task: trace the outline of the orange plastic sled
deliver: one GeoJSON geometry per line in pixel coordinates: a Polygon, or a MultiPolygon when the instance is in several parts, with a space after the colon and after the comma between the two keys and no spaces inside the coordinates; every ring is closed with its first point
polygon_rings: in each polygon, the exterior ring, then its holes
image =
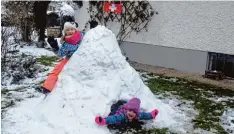
{"type": "Polygon", "coordinates": [[[58,79],[58,76],[67,62],[69,61],[69,59],[65,59],[63,60],[56,65],[52,71],[52,72],[49,73],[49,75],[45,81],[42,86],[43,87],[49,90],[50,91],[52,91],[58,79]]]}

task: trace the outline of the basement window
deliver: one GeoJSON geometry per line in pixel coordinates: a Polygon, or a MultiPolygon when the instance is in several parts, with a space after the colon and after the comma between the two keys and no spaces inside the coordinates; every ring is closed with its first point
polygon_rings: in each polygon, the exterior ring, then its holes
{"type": "Polygon", "coordinates": [[[218,53],[209,52],[208,55],[208,70],[213,70],[222,71],[225,75],[225,76],[234,78],[234,55],[230,55],[226,54],[218,53]]]}

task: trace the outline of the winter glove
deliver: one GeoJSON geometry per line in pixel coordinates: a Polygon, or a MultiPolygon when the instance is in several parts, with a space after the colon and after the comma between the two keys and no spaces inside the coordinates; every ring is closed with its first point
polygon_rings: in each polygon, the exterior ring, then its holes
{"type": "Polygon", "coordinates": [[[100,125],[106,125],[105,120],[104,118],[100,116],[96,116],[95,118],[95,122],[100,125]]]}
{"type": "Polygon", "coordinates": [[[151,115],[153,119],[157,116],[158,112],[157,108],[156,110],[155,108],[151,113],[151,115]]]}

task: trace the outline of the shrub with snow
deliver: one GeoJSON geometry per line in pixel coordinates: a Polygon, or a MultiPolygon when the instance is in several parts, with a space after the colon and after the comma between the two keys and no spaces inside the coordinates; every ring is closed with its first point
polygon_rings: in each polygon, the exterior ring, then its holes
{"type": "Polygon", "coordinates": [[[64,4],[61,8],[60,11],[60,16],[74,16],[75,14],[75,13],[72,7],[69,5],[65,3],[64,4]]]}
{"type": "Polygon", "coordinates": [[[35,57],[23,54],[16,54],[10,57],[9,57],[8,61],[5,65],[5,69],[0,73],[2,74],[1,81],[1,85],[4,86],[8,85],[9,84],[17,84],[22,80],[26,78],[31,78],[35,77],[35,76],[41,68],[40,66],[36,65],[36,61],[37,61],[35,57]]]}

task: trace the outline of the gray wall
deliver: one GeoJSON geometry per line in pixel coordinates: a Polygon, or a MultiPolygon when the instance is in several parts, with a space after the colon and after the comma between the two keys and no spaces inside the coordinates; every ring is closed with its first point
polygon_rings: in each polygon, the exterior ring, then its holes
{"type": "Polygon", "coordinates": [[[134,61],[140,63],[157,66],[169,68],[172,68],[180,71],[204,74],[206,69],[206,64],[208,52],[185,49],[181,49],[169,47],[160,46],[144,44],[139,43],[127,42],[123,42],[120,47],[121,47],[122,51],[124,51],[129,59],[129,60],[134,61]]]}
{"type": "MultiPolygon", "coordinates": [[[[149,1],[152,6],[159,14],[154,16],[149,23],[147,32],[143,31],[139,33],[131,33],[129,38],[126,38],[126,41],[148,44],[171,47],[197,50],[229,54],[234,55],[234,1],[149,1]]],[[[111,29],[115,26],[111,25],[111,29]]]]}
{"type": "MultiPolygon", "coordinates": [[[[130,36],[125,39],[127,41],[154,45],[189,49],[221,53],[229,54],[234,55],[234,1],[149,1],[155,11],[158,11],[158,14],[153,16],[148,26],[148,31],[144,31],[144,30],[139,33],[132,32],[130,36]]],[[[79,24],[79,30],[83,30],[87,21],[91,19],[87,9],[90,6],[88,1],[83,1],[83,7],[75,11],[75,19],[79,24]]],[[[120,23],[115,21],[113,22],[108,22],[107,27],[117,35],[120,29],[120,23]]]]}

